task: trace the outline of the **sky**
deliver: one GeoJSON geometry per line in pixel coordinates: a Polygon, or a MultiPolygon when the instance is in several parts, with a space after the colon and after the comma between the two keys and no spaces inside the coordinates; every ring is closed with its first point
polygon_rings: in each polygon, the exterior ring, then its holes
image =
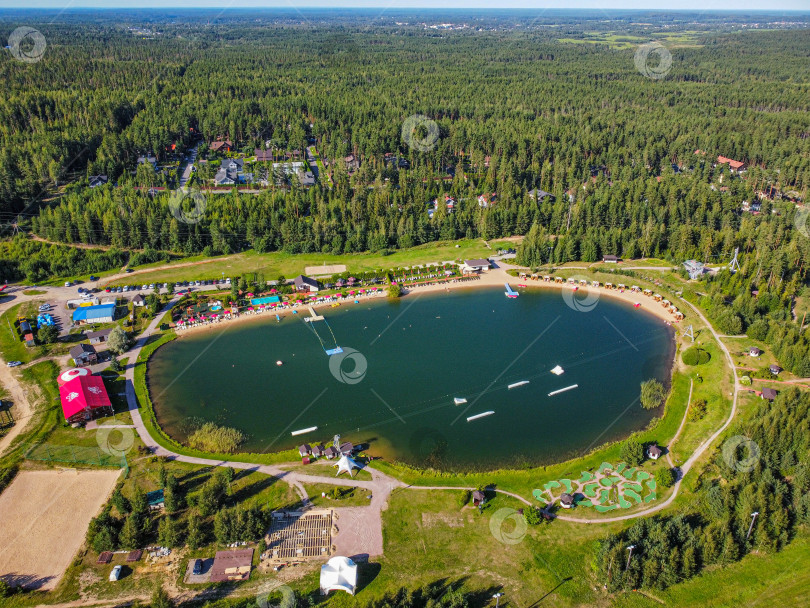
{"type": "Polygon", "coordinates": [[[248,7],[252,8],[267,7],[297,8],[310,7],[357,7],[394,9],[399,8],[466,9],[544,8],[567,9],[640,9],[673,10],[695,9],[704,11],[743,10],[797,10],[810,12],[810,0],[737,0],[733,3],[716,0],[438,0],[229,0],[28,0],[22,3],[17,0],[0,0],[0,9],[43,8],[71,9],[76,8],[128,8],[155,9],[179,7],[200,8],[248,7]]]}

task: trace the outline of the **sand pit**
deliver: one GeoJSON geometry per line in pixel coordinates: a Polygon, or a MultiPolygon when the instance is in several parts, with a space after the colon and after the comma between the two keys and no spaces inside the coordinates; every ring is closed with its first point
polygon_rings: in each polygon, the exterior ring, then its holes
{"type": "Polygon", "coordinates": [[[340,274],[347,271],[346,265],[323,265],[321,266],[309,266],[305,267],[305,275],[316,276],[340,274]]]}
{"type": "Polygon", "coordinates": [[[21,585],[30,589],[50,590],[54,588],[84,540],[90,519],[98,514],[112,492],[120,474],[120,470],[49,471],[22,471],[0,496],[0,565],[0,577],[13,585],[21,585]]]}

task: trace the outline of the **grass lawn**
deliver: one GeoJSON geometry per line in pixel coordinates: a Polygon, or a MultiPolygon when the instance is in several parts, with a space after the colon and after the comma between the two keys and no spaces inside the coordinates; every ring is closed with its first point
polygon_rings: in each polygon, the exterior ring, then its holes
{"type": "Polygon", "coordinates": [[[304,486],[313,506],[320,508],[335,508],[344,507],[367,506],[371,503],[368,497],[370,492],[361,488],[352,487],[336,486],[328,484],[305,484],[304,486]],[[340,498],[330,498],[330,494],[335,488],[342,493],[340,498]],[[327,493],[326,497],[322,497],[322,493],[327,493]]]}
{"type": "Polygon", "coordinates": [[[180,263],[209,260],[198,265],[175,268],[163,263],[139,267],[138,270],[156,267],[152,272],[140,273],[131,278],[120,278],[109,284],[122,285],[138,281],[144,283],[208,279],[239,276],[245,273],[263,273],[267,280],[275,279],[280,275],[290,278],[303,273],[306,266],[344,264],[353,272],[359,272],[431,262],[485,257],[494,253],[479,238],[469,240],[436,242],[409,249],[393,251],[390,255],[369,252],[343,255],[321,254],[290,254],[281,252],[261,253],[250,251],[221,258],[204,258],[200,256],[185,259],[180,263]]]}

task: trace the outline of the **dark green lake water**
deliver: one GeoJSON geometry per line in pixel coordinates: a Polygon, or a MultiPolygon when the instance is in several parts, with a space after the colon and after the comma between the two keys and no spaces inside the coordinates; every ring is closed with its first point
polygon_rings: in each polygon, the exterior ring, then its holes
{"type": "Polygon", "coordinates": [[[204,419],[240,429],[250,437],[244,451],[269,452],[341,436],[350,441],[369,444],[369,453],[414,464],[478,470],[556,462],[578,455],[644,427],[658,411],[643,411],[638,400],[641,381],[653,377],[668,383],[674,350],[673,329],[649,314],[603,296],[589,313],[569,309],[558,290],[524,291],[518,299],[505,298],[502,289],[471,289],[324,309],[328,323],[313,324],[327,348],[334,347],[333,332],[339,346],[354,348],[360,355],[327,357],[319,339],[298,314],[277,322],[274,315],[182,337],[158,349],[149,364],[149,385],[160,424],[173,438],[186,439],[191,419],[204,419]],[[290,432],[314,426],[319,430],[294,438],[290,432]],[[495,414],[468,423],[465,418],[490,410],[495,414]],[[549,397],[547,393],[575,384],[578,388],[549,397]],[[549,372],[558,364],[566,371],[558,377],[549,372]],[[531,383],[509,390],[506,385],[525,380],[531,383]],[[465,397],[469,403],[455,406],[453,397],[465,397]]]}

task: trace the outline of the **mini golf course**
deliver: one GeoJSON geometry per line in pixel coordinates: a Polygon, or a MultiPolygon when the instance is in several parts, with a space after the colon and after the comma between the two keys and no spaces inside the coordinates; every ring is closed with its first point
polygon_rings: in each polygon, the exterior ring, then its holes
{"type": "Polygon", "coordinates": [[[583,471],[578,479],[561,479],[545,483],[542,489],[534,489],[533,495],[544,507],[553,505],[564,492],[573,495],[575,506],[592,507],[602,513],[618,509],[626,509],[641,503],[649,503],[657,499],[656,482],[648,472],[620,463],[615,466],[604,461],[595,473],[583,471]]]}

